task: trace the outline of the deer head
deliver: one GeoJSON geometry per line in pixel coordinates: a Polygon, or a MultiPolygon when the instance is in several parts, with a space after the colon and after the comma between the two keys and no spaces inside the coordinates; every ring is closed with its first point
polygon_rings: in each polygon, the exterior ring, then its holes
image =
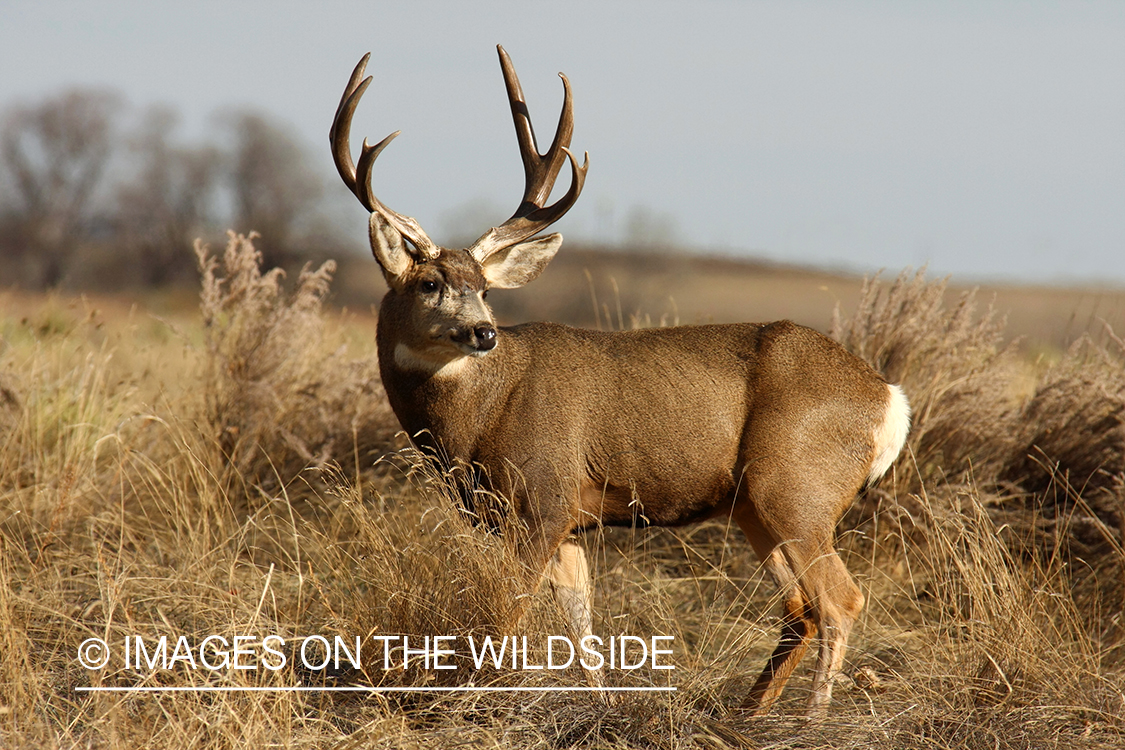
{"type": "Polygon", "coordinates": [[[370,54],[364,56],[352,73],[336,113],[330,133],[333,156],[342,180],[371,213],[368,226],[372,250],[390,288],[384,307],[403,324],[398,344],[407,359],[414,357],[430,367],[468,355],[484,356],[496,346],[496,325],[484,297],[490,288],[517,288],[537,278],[563,242],[561,234],[536,235],[562,217],[573,206],[582,189],[588,167],[588,153],[580,167],[569,147],[573,129],[572,101],[569,82],[563,73],[564,103],[554,138],[546,153],[540,155],[523,93],[511,60],[503,48],[497,46],[525,173],[525,192],[514,214],[500,226],[491,228],[466,249],[454,250],[435,245],[415,219],[392,211],[375,196],[370,185],[374,160],[400,132],[396,131],[373,146],[364,140],[358,164],[353,163],[350,148],[350,127],[354,111],[372,78],[363,78],[370,54]],[[565,160],[571,166],[571,184],[565,195],[552,205],[545,205],[565,160]]]}

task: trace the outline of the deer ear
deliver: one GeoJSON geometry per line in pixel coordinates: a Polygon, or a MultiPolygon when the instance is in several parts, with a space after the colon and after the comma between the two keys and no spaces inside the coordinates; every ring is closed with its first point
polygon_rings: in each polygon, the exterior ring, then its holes
{"type": "Polygon", "coordinates": [[[563,239],[561,234],[553,233],[507,247],[486,258],[482,265],[482,272],[491,288],[516,288],[524,285],[537,278],[559,249],[563,239]]]}
{"type": "Polygon", "coordinates": [[[369,221],[369,234],[371,247],[375,258],[380,265],[389,284],[407,272],[414,262],[407,250],[401,233],[393,227],[377,212],[372,212],[369,221]]]}

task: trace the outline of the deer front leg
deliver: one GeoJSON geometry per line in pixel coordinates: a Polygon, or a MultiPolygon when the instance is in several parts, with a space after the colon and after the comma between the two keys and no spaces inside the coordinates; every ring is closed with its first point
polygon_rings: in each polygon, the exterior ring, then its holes
{"type": "MultiPolygon", "coordinates": [[[[521,517],[525,525],[525,533],[518,548],[532,578],[528,590],[532,592],[538,589],[544,579],[549,583],[555,601],[565,618],[569,637],[577,652],[583,638],[592,635],[592,584],[585,552],[578,540],[570,536],[575,526],[575,512],[570,494],[564,490],[566,482],[553,481],[527,482],[524,486],[529,489],[551,487],[554,491],[536,495],[530,492],[520,497],[521,517]]],[[[586,669],[587,679],[592,687],[599,688],[605,686],[602,671],[586,669]]]]}
{"type": "MultiPolygon", "coordinates": [[[[570,538],[561,543],[549,561],[545,573],[556,602],[566,617],[569,637],[576,648],[586,636],[592,635],[592,583],[584,550],[577,540],[570,538]]],[[[586,673],[592,687],[604,687],[603,671],[586,668],[586,673]]]]}

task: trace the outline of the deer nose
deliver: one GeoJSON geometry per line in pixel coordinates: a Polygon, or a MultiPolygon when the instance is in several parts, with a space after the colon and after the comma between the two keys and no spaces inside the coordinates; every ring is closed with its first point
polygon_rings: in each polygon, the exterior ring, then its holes
{"type": "Polygon", "coordinates": [[[482,325],[474,328],[474,333],[477,343],[477,348],[483,351],[488,351],[494,348],[496,344],[496,329],[491,325],[482,325]]]}

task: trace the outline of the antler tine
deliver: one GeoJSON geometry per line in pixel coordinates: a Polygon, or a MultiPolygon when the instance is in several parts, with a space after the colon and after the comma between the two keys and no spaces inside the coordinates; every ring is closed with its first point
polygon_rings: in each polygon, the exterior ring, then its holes
{"type": "Polygon", "coordinates": [[[378,212],[401,234],[408,239],[423,256],[430,259],[436,258],[441,251],[430,239],[415,219],[395,212],[386,207],[372,192],[371,183],[372,168],[375,160],[382,151],[402,131],[395,131],[373,147],[364,139],[357,169],[357,196],[373,212],[378,212]]]}
{"type": "Polygon", "coordinates": [[[565,157],[563,152],[570,147],[573,130],[573,112],[571,91],[569,81],[565,74],[560,72],[559,76],[564,88],[564,100],[556,130],[555,137],[545,156],[549,161],[548,178],[545,182],[544,189],[540,191],[535,202],[540,205],[548,198],[561,169],[565,157]]]}
{"type": "Polygon", "coordinates": [[[337,110],[329,135],[335,164],[343,181],[369,211],[378,214],[402,235],[426,258],[435,258],[440,252],[415,219],[398,213],[388,208],[374,196],[371,186],[371,178],[374,161],[382,151],[401,131],[396,131],[372,147],[364,138],[358,167],[353,163],[350,148],[350,127],[354,112],[363,94],[371,82],[372,77],[362,78],[371,53],[367,53],[354,69],[337,110]]]}
{"type": "Polygon", "coordinates": [[[360,98],[372,80],[370,76],[361,82],[371,53],[367,53],[362,58],[353,71],[341,99],[330,129],[329,137],[335,164],[342,179],[350,190],[359,197],[356,191],[356,171],[350,151],[350,125],[356,107],[360,98]]]}
{"type": "Polygon", "coordinates": [[[525,191],[521,203],[511,218],[498,227],[490,229],[469,248],[469,252],[479,261],[508,246],[529,238],[561,218],[573,205],[581,191],[588,167],[588,152],[584,157],[584,163],[580,168],[569,148],[573,130],[572,98],[569,82],[565,75],[560,73],[564,89],[564,102],[554,137],[546,154],[539,153],[530,116],[516,72],[510,58],[501,45],[497,46],[525,173],[525,191]],[[550,195],[565,160],[569,160],[571,165],[571,186],[565,195],[551,207],[543,205],[550,195]]]}
{"type": "Polygon", "coordinates": [[[516,71],[510,57],[502,47],[498,45],[498,51],[525,174],[525,188],[524,201],[539,205],[548,197],[565,158],[560,148],[569,147],[573,129],[573,119],[569,83],[565,75],[559,73],[564,85],[564,102],[558,126],[552,143],[546,154],[540,156],[529,112],[516,71]]]}

